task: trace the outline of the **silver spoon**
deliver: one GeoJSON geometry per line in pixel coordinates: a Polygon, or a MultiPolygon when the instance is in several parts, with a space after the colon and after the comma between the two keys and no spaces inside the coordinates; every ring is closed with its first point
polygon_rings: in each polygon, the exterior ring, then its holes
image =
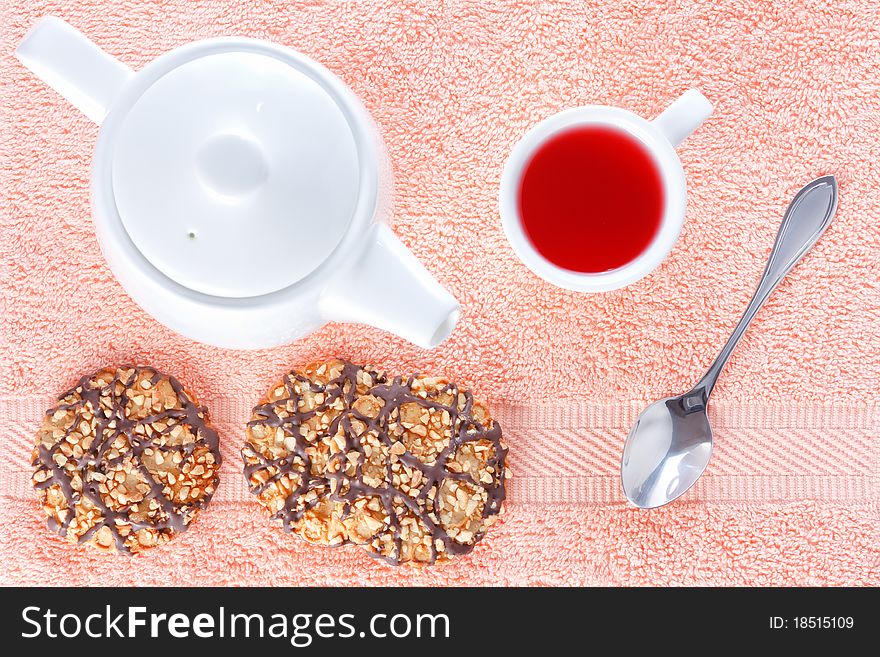
{"type": "Polygon", "coordinates": [[[798,192],[786,211],[762,278],[743,315],[723,349],[698,383],[689,391],[679,396],[662,399],[650,405],[641,413],[626,439],[622,458],[621,475],[625,496],[640,508],[655,508],[671,502],[691,488],[706,468],[711,456],[713,436],[706,410],[709,397],[720,373],[738,342],[757,312],[778,284],[824,233],[836,211],[838,194],[836,178],[826,175],[811,182],[798,192]]]}

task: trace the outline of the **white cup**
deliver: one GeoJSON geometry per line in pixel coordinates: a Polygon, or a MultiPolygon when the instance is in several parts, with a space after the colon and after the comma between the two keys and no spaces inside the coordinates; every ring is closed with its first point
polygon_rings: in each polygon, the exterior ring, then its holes
{"type": "Polygon", "coordinates": [[[594,105],[570,109],[553,115],[534,126],[514,147],[503,171],[500,190],[500,213],[505,234],[519,257],[534,273],[557,286],[575,291],[598,292],[613,290],[635,282],[653,271],[669,253],[678,238],[683,223],[686,204],[686,185],[684,173],[675,148],[712,114],[712,105],[697,89],[687,91],[651,122],[623,109],[594,105]],[[613,270],[599,273],[583,273],[562,268],[547,259],[536,250],[524,230],[519,210],[518,195],[524,171],[538,149],[558,134],[586,126],[604,127],[621,131],[640,143],[653,160],[662,181],[664,204],[659,229],[647,248],[633,260],[613,270]]]}

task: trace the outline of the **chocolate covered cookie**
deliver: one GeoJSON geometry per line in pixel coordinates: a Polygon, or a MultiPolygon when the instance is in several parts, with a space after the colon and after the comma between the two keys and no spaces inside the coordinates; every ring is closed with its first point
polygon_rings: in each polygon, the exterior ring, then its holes
{"type": "Polygon", "coordinates": [[[72,543],[87,543],[102,550],[133,553],[162,544],[187,528],[199,511],[208,503],[217,486],[220,461],[217,432],[209,425],[207,411],[198,405],[177,380],[147,367],[106,368],[84,378],[59,398],[59,403],[46,413],[33,453],[33,484],[40,495],[49,526],[72,543]]]}
{"type": "Polygon", "coordinates": [[[312,365],[284,376],[253,411],[242,452],[245,476],[251,491],[284,528],[313,543],[330,546],[357,544],[375,556],[393,563],[430,564],[470,552],[500,513],[505,496],[506,454],[500,427],[471,393],[440,377],[392,377],[371,368],[336,360],[312,365]]]}

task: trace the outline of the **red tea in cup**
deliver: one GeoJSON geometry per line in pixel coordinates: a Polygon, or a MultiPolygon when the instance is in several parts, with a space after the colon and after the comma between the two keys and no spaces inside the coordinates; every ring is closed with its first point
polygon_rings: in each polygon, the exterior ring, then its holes
{"type": "Polygon", "coordinates": [[[525,233],[535,249],[546,259],[561,268],[580,273],[598,273],[610,271],[630,263],[648,248],[659,230],[664,210],[663,182],[657,166],[649,152],[633,137],[621,130],[602,126],[583,126],[566,130],[549,139],[538,148],[523,170],[518,193],[519,216],[525,233]]]}

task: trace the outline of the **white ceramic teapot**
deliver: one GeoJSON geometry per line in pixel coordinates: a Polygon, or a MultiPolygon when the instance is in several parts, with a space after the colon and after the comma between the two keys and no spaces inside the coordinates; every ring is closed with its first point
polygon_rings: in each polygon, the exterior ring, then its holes
{"type": "Polygon", "coordinates": [[[281,46],[245,38],[217,38],[191,43],[161,56],[137,73],[105,53],[67,23],[49,16],[36,25],[17,48],[16,56],[36,74],[101,127],[92,165],[91,198],[97,236],[111,269],[134,300],[165,325],[191,338],[223,347],[256,348],[288,343],[330,321],[361,322],[387,330],[429,349],[449,336],[459,316],[459,305],[387,228],[391,181],[383,143],[367,111],[347,86],[325,68],[301,54],[281,46]]]}

